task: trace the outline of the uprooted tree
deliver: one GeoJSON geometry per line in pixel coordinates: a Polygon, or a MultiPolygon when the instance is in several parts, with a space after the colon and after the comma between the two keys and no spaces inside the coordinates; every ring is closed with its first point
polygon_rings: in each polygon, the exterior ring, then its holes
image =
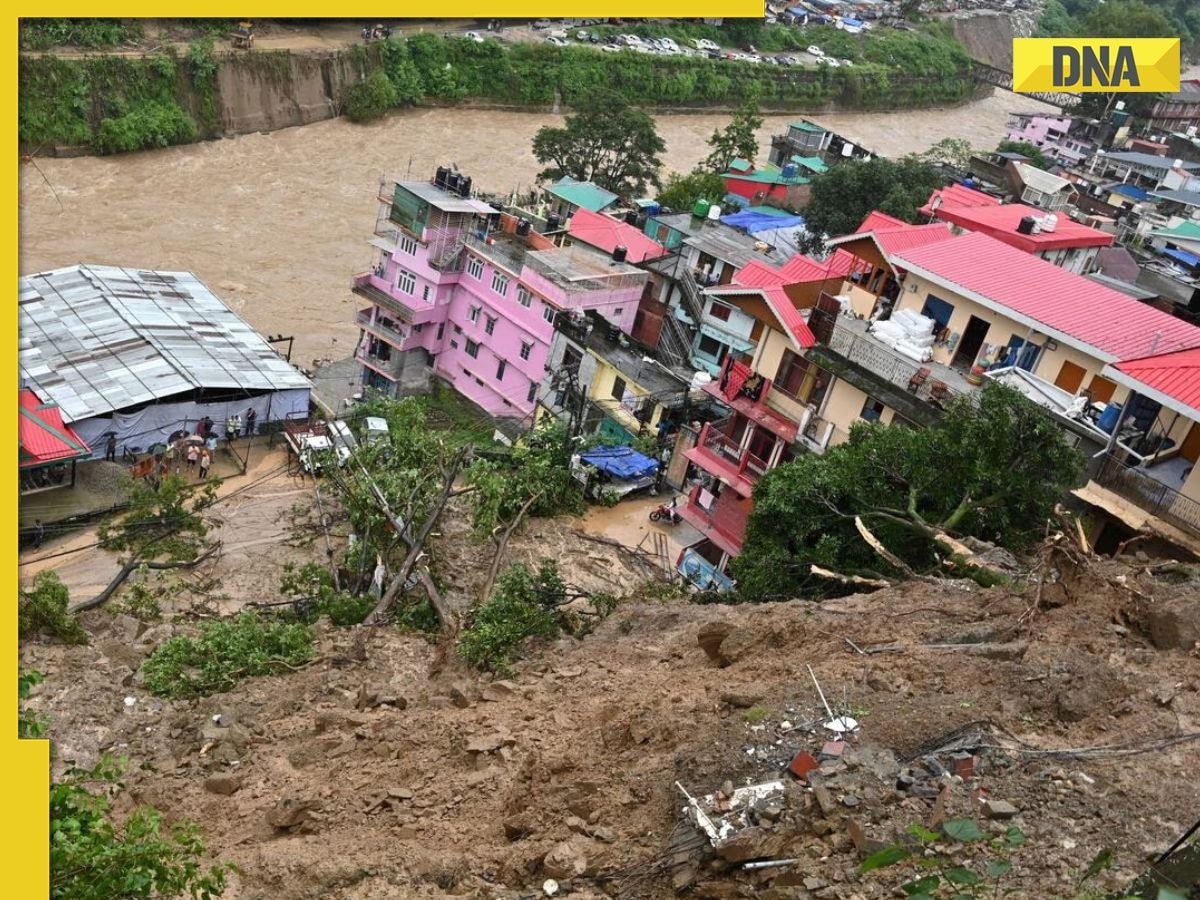
{"type": "Polygon", "coordinates": [[[977,395],[978,405],[965,396],[952,404],[938,424],[925,430],[863,423],[855,426],[848,441],[820,455],[805,455],[766,474],[756,487],[743,554],[733,563],[741,594],[748,600],[827,596],[845,593],[854,587],[828,574],[885,582],[895,577],[965,570],[960,538],[977,538],[1019,551],[1041,536],[1057,502],[1079,477],[1083,462],[1049,414],[1011,389],[989,383],[977,395]]]}

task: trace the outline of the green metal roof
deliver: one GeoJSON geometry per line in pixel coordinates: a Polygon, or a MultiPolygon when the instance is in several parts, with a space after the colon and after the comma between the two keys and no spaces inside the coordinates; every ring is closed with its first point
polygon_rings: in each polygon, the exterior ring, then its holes
{"type": "Polygon", "coordinates": [[[1153,235],[1165,237],[1173,237],[1191,241],[1200,241],[1200,224],[1186,221],[1173,228],[1156,230],[1153,235]]]}
{"type": "Polygon", "coordinates": [[[799,185],[810,183],[811,179],[802,176],[784,177],[778,167],[768,166],[750,173],[740,172],[728,172],[724,177],[731,177],[741,181],[748,181],[753,183],[799,185]]]}
{"type": "Polygon", "coordinates": [[[590,182],[579,182],[569,177],[564,177],[547,189],[550,194],[572,205],[594,212],[599,212],[615,203],[618,196],[590,182]]]}
{"type": "Polygon", "coordinates": [[[749,160],[738,158],[733,160],[730,166],[730,171],[746,172],[752,169],[753,165],[749,160]]]}
{"type": "Polygon", "coordinates": [[[769,206],[762,205],[760,206],[753,206],[747,207],[747,210],[756,213],[773,217],[788,218],[794,217],[794,214],[785,210],[769,206]]]}
{"type": "Polygon", "coordinates": [[[788,127],[812,133],[825,133],[826,129],[823,128],[807,121],[800,121],[792,124],[788,127]]]}
{"type": "Polygon", "coordinates": [[[817,174],[822,174],[828,170],[828,166],[818,157],[808,157],[795,155],[791,157],[790,161],[817,174]]]}

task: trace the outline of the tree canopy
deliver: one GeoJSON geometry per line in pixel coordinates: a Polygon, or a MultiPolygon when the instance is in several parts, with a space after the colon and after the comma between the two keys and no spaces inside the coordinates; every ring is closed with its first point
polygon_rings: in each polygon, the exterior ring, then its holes
{"type": "Polygon", "coordinates": [[[835,236],[853,232],[869,212],[877,209],[908,222],[916,222],[919,208],[925,204],[934,190],[942,186],[944,180],[933,166],[913,156],[909,156],[897,161],[878,157],[865,162],[852,161],[836,166],[813,179],[809,204],[804,211],[809,236],[801,242],[806,253],[820,248],[825,236],[835,236]]]}
{"type": "Polygon", "coordinates": [[[582,104],[578,112],[567,117],[563,128],[542,127],[533,138],[534,157],[546,167],[538,174],[541,179],[557,180],[565,176],[581,181],[590,181],[621,196],[632,197],[644,195],[649,186],[660,187],[660,155],[666,145],[657,132],[654,121],[648,114],[630,107],[619,95],[609,91],[600,91],[589,96],[582,104]]]}
{"type": "Polygon", "coordinates": [[[996,149],[1000,152],[1017,153],[1027,158],[1033,166],[1042,169],[1049,169],[1053,164],[1053,160],[1046,156],[1043,151],[1034,144],[1024,141],[1004,140],[999,143],[996,149]]]}
{"type": "Polygon", "coordinates": [[[741,594],[750,601],[800,596],[817,597],[846,590],[839,584],[809,573],[813,564],[845,574],[871,576],[897,572],[862,538],[855,521],[857,516],[887,549],[918,573],[934,571],[948,554],[938,540],[944,534],[976,537],[1019,550],[1037,538],[1056,504],[1077,479],[1083,462],[1049,414],[1009,388],[989,383],[978,393],[978,407],[968,398],[959,398],[935,426],[921,431],[906,426],[859,423],[847,442],[819,455],[806,454],[767,473],[757,485],[743,553],[733,563],[741,594]]]}
{"type": "Polygon", "coordinates": [[[758,154],[757,131],[764,125],[759,110],[756,96],[751,94],[735,112],[731,121],[725,128],[716,130],[707,143],[713,148],[705,163],[706,167],[715,174],[728,172],[732,161],[739,158],[754,161],[758,154]]]}
{"type": "Polygon", "coordinates": [[[719,202],[726,192],[724,179],[718,174],[698,169],[688,174],[672,173],[658,196],[659,203],[664,207],[679,211],[692,209],[697,200],[703,199],[713,202],[719,202]]]}

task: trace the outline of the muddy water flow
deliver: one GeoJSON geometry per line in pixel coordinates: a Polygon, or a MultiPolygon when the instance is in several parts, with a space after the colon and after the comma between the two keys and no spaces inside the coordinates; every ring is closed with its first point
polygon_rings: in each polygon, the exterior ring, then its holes
{"type": "MultiPolygon", "coordinates": [[[[378,211],[375,197],[381,177],[426,179],[438,164],[454,162],[482,188],[497,192],[530,185],[539,168],[529,149],[536,129],[560,118],[532,113],[436,109],[407,111],[366,127],[335,119],[305,127],[117,157],[38,160],[38,167],[23,164],[20,175],[20,271],[26,273],[83,262],[194,272],[260,331],[296,335],[295,361],[345,357],[355,344],[354,312],[360,304],[348,290],[352,275],[367,268],[373,252],[367,244],[378,211]]],[[[1041,106],[1004,92],[957,109],[883,114],[844,113],[811,117],[882,155],[896,156],[923,149],[946,136],[965,138],[977,147],[995,147],[1011,109],[1041,106]]],[[[657,126],[667,145],[665,170],[688,171],[708,154],[707,137],[728,121],[728,114],[659,116],[657,126]]],[[[782,132],[793,117],[769,117],[759,137],[764,156],[771,134],[782,132]]]]}

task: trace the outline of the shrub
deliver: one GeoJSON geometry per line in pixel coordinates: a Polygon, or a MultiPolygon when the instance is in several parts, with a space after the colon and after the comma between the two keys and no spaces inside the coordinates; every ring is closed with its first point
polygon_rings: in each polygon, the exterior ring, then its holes
{"type": "Polygon", "coordinates": [[[100,154],[120,153],[166,146],[196,141],[198,134],[196,123],[176,103],[148,102],[119,117],[101,119],[94,136],[92,146],[100,154]]]}
{"type": "Polygon", "coordinates": [[[332,576],[328,568],[314,562],[309,562],[297,570],[291,562],[285,565],[279,591],[284,595],[298,599],[293,609],[298,620],[311,624],[326,615],[336,627],[348,627],[361,623],[373,609],[377,599],[369,594],[358,596],[334,588],[332,576]]]}
{"type": "Polygon", "coordinates": [[[18,734],[18,739],[34,739],[42,737],[45,733],[47,725],[46,720],[37,713],[25,707],[24,703],[30,695],[32,687],[41,683],[44,679],[41,673],[33,670],[18,673],[18,699],[19,703],[18,734]]]}
{"type": "Polygon", "coordinates": [[[264,623],[255,612],[243,612],[234,619],[202,623],[199,637],[175,636],[159,646],[144,663],[143,672],[147,688],[156,695],[171,698],[199,697],[228,690],[245,678],[271,674],[294,668],[312,657],[312,635],[304,624],[264,623]]]}
{"type": "Polygon", "coordinates": [[[552,637],[558,634],[560,627],[556,609],[566,601],[566,588],[553,561],[544,559],[535,574],[522,564],[512,564],[501,576],[493,597],[477,609],[472,625],[461,633],[459,651],[467,662],[478,668],[500,673],[509,673],[514,655],[522,642],[531,637],[552,637]]]}
{"type": "Polygon", "coordinates": [[[69,644],[88,644],[88,635],[75,616],[68,611],[69,591],[52,569],[37,573],[30,589],[20,591],[18,603],[18,624],[19,636],[24,638],[47,633],[69,644]]]}
{"type": "Polygon", "coordinates": [[[377,71],[364,81],[346,87],[343,93],[342,103],[345,114],[354,122],[365,122],[380,118],[398,103],[399,98],[395,87],[384,72],[377,71]]]}

